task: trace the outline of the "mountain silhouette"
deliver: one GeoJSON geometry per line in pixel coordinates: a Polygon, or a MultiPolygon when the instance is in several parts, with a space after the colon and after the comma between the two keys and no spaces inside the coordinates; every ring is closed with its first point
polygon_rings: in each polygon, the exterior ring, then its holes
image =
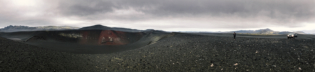
{"type": "Polygon", "coordinates": [[[81,28],[78,30],[110,30],[112,28],[98,24],[96,25],[90,26],[81,28]]]}
{"type": "Polygon", "coordinates": [[[18,25],[20,26],[14,25],[10,25],[8,26],[1,29],[0,28],[0,32],[12,32],[27,31],[47,31],[62,30],[70,30],[77,29],[77,27],[65,26],[46,26],[34,27],[24,26],[18,25]]]}
{"type": "MultiPolygon", "coordinates": [[[[274,31],[268,28],[264,29],[254,30],[242,30],[234,31],[232,32],[247,34],[286,34],[291,33],[293,32],[285,31],[274,31]]],[[[304,34],[304,32],[302,31],[297,31],[295,32],[292,33],[304,34]]]]}

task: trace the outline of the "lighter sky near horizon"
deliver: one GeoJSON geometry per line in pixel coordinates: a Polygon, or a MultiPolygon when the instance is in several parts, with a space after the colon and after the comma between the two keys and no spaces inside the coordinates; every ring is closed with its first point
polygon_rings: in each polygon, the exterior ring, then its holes
{"type": "Polygon", "coordinates": [[[114,27],[121,27],[137,29],[152,29],[168,31],[223,31],[246,30],[255,30],[268,28],[277,31],[303,31],[309,33],[315,33],[315,0],[0,0],[0,29],[9,25],[41,26],[69,26],[80,27],[89,26],[97,24],[101,24],[105,26],[114,27]]]}

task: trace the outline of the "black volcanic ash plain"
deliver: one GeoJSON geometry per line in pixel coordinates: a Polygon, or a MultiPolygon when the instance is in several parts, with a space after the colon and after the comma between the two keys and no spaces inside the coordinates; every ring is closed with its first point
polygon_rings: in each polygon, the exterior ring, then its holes
{"type": "Polygon", "coordinates": [[[177,33],[173,36],[162,39],[155,43],[139,48],[116,53],[104,54],[78,54],[65,52],[61,52],[43,48],[25,44],[2,38],[0,38],[0,72],[13,71],[23,72],[46,71],[73,71],[96,72],[104,71],[113,72],[137,72],[141,71],[166,72],[172,71],[179,72],[197,71],[198,72],[221,71],[228,71],[226,72],[236,71],[245,72],[243,71],[257,72],[264,71],[268,72],[271,71],[292,72],[301,71],[310,72],[315,70],[315,51],[315,43],[314,39],[301,39],[257,38],[252,38],[240,37],[235,40],[231,37],[208,36],[177,33]]]}

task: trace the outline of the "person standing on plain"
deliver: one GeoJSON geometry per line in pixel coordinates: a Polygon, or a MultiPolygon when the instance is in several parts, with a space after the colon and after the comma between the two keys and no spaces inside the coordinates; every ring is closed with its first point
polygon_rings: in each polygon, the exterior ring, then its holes
{"type": "Polygon", "coordinates": [[[234,36],[234,41],[236,36],[236,35],[235,31],[233,34],[234,36]]]}

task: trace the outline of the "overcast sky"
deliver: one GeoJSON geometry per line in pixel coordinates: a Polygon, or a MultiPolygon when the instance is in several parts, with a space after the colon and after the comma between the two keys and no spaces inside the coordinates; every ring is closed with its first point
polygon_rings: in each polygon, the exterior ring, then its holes
{"type": "Polygon", "coordinates": [[[9,25],[43,26],[51,25],[56,26],[74,26],[78,27],[89,26],[97,24],[100,24],[111,27],[123,27],[137,29],[153,29],[169,31],[221,31],[244,30],[252,30],[266,28],[278,31],[300,31],[315,32],[315,0],[0,0],[0,27],[2,28],[9,25]]]}

